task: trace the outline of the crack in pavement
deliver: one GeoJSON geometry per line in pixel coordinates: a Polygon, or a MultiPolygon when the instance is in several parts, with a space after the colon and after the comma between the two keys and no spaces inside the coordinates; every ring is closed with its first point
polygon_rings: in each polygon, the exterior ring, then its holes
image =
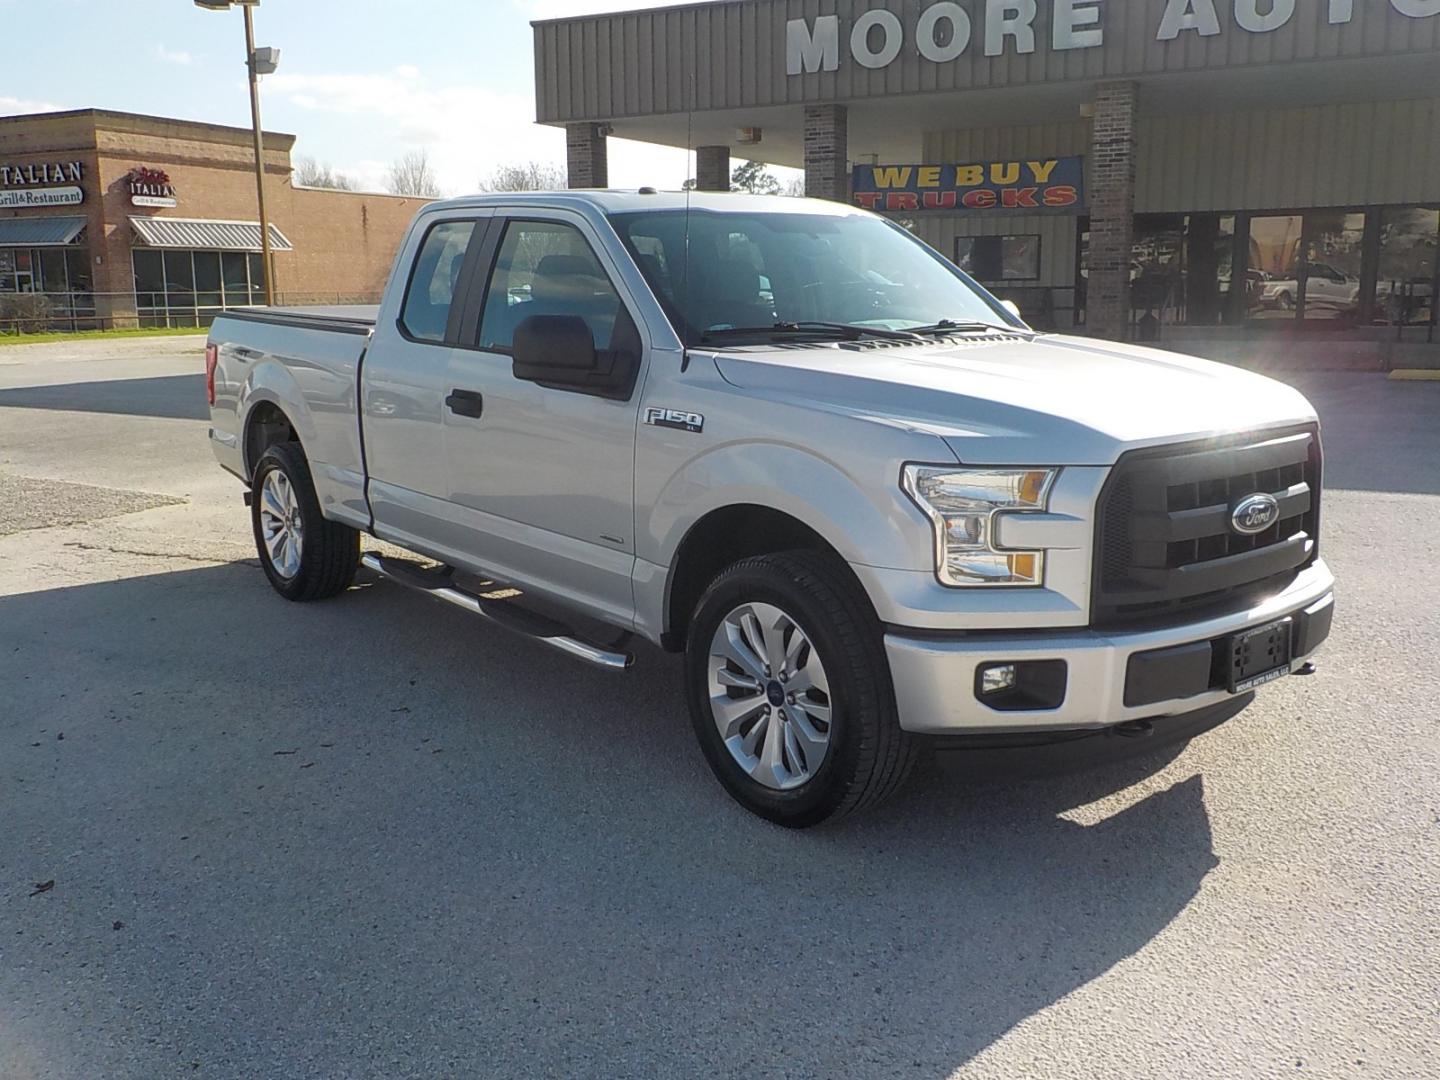
{"type": "Polygon", "coordinates": [[[241,564],[259,568],[259,558],[241,559],[214,558],[171,552],[160,552],[85,543],[80,541],[65,542],[63,546],[88,551],[98,551],[116,554],[124,554],[155,558],[176,560],[213,565],[228,565],[241,564]]]}

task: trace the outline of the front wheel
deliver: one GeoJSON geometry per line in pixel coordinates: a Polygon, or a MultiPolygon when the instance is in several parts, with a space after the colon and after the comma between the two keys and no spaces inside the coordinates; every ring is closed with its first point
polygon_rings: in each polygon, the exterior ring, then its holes
{"type": "Polygon", "coordinates": [[[326,598],[346,590],[354,578],[359,562],[359,533],[351,527],[324,519],[305,457],[298,444],[291,442],[271,446],[261,457],[252,476],[252,524],[259,560],[273,588],[288,600],[304,601],[326,598]]]}
{"type": "Polygon", "coordinates": [[[857,585],[834,560],[812,552],[798,551],[743,559],[720,574],[703,595],[690,625],[686,655],[687,696],[697,737],[713,772],[730,794],[750,811],[786,827],[804,827],[875,804],[896,789],[914,761],[916,740],[900,729],[878,625],[857,585]]]}

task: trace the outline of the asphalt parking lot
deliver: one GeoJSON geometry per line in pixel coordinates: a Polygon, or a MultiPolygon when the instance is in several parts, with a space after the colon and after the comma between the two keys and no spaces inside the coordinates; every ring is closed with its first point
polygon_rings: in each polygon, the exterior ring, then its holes
{"type": "Polygon", "coordinates": [[[1369,374],[1317,373],[1295,378],[1321,410],[1328,456],[1323,548],[1340,581],[1337,621],[1315,677],[1271,685],[1248,711],[1188,744],[1113,740],[1115,757],[1078,771],[1060,754],[997,752],[927,764],[903,795],[871,816],[800,834],[748,817],[712,781],[687,726],[673,657],[647,652],[630,675],[598,673],[368,576],[333,602],[291,606],[270,592],[255,562],[238,485],[213,465],[206,443],[199,339],[0,349],[0,1078],[509,1077],[1423,1078],[1440,1075],[1440,382],[1400,384],[1369,374]]]}

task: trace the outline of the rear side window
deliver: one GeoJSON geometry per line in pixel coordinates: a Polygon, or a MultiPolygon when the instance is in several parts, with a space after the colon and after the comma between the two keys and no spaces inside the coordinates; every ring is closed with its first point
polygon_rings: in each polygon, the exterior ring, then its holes
{"type": "Polygon", "coordinates": [[[582,318],[589,324],[597,349],[617,348],[613,340],[622,305],[609,277],[581,232],[566,223],[517,220],[508,224],[495,261],[480,327],[480,348],[505,352],[511,349],[515,327],[531,315],[574,315],[582,318]]]}
{"type": "Polygon", "coordinates": [[[439,343],[444,341],[456,287],[467,249],[477,224],[473,221],[445,221],[432,226],[426,233],[413,269],[402,310],[401,322],[405,330],[412,338],[422,341],[439,343]]]}

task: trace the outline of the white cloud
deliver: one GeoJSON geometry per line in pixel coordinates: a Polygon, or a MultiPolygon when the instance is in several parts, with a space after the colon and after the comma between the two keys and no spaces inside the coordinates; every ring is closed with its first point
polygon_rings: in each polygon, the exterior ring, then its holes
{"type": "Polygon", "coordinates": [[[29,99],[0,95],[0,115],[13,115],[39,113],[59,111],[68,107],[59,104],[29,99]]]}
{"type": "MultiPolygon", "coordinates": [[[[563,130],[534,124],[534,100],[532,94],[498,91],[474,85],[434,86],[420,74],[397,70],[394,74],[277,74],[266,79],[266,95],[277,95],[310,113],[361,118],[368,126],[367,148],[372,156],[378,149],[392,159],[418,146],[426,149],[447,195],[475,191],[478,180],[500,165],[533,160],[563,166],[566,151],[563,130]]],[[[693,171],[686,151],[612,138],[609,148],[611,184],[618,186],[652,185],[677,189],[693,171]]],[[[373,156],[353,161],[336,160],[335,166],[367,187],[381,187],[388,163],[373,156]]],[[[325,124],[320,114],[316,116],[315,127],[325,124]]]]}
{"type": "Polygon", "coordinates": [[[155,45],[154,52],[158,59],[164,62],[181,66],[192,66],[196,61],[196,57],[187,51],[179,50],[170,50],[160,43],[155,45]]]}
{"type": "Polygon", "coordinates": [[[421,73],[419,68],[413,65],[406,64],[395,67],[395,74],[402,78],[409,79],[415,79],[419,77],[421,73]]]}

